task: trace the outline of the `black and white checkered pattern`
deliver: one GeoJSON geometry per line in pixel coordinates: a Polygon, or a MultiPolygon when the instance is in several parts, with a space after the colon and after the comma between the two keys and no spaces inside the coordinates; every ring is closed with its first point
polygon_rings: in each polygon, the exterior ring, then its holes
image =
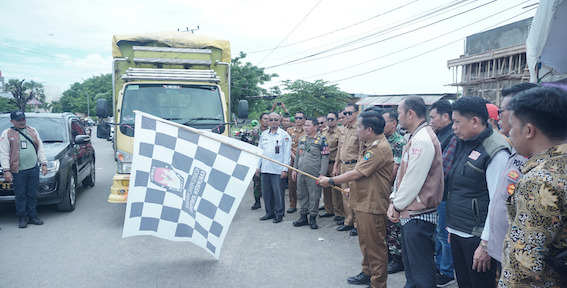
{"type": "Polygon", "coordinates": [[[138,235],[150,235],[174,241],[189,241],[203,248],[218,259],[223,241],[235,213],[256,169],[259,157],[217,141],[220,140],[235,146],[259,154],[263,153],[258,147],[217,134],[206,132],[207,136],[199,135],[196,130],[186,127],[180,128],[167,121],[142,112],[136,112],[134,154],[124,228],[123,237],[138,235]]]}

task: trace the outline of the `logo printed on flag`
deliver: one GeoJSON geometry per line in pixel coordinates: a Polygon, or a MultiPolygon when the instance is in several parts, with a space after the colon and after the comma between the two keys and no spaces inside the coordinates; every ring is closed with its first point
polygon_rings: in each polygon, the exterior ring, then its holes
{"type": "Polygon", "coordinates": [[[142,235],[150,235],[174,241],[189,241],[201,247],[218,259],[224,238],[242,198],[252,178],[262,151],[257,147],[247,143],[209,132],[204,132],[161,119],[145,113],[136,111],[136,117],[133,161],[123,233],[123,237],[142,235]]]}

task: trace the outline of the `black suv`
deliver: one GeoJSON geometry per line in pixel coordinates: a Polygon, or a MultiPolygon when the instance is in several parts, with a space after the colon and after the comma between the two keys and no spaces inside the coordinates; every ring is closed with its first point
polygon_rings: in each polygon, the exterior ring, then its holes
{"type": "MultiPolygon", "coordinates": [[[[26,117],[26,124],[36,129],[39,133],[42,140],[47,162],[48,173],[44,176],[40,172],[39,187],[37,194],[39,204],[57,204],[58,211],[71,211],[75,209],[76,189],[77,182],[81,182],[84,187],[92,187],[95,183],[95,152],[90,142],[90,138],[85,127],[78,117],[70,113],[55,114],[51,113],[39,113],[27,112],[26,117]]],[[[14,203],[15,198],[12,183],[4,181],[3,173],[0,173],[0,203],[14,203]]],[[[12,127],[9,114],[0,115],[0,133],[6,129],[12,127]]]]}

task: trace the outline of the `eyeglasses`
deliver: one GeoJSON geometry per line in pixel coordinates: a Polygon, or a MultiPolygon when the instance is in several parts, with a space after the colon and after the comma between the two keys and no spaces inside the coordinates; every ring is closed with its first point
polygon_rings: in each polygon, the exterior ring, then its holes
{"type": "Polygon", "coordinates": [[[276,122],[280,120],[277,118],[270,118],[269,121],[272,122],[276,122]]]}
{"type": "Polygon", "coordinates": [[[342,113],[345,115],[352,115],[356,112],[350,111],[346,111],[342,113]]]}
{"type": "Polygon", "coordinates": [[[327,121],[331,121],[331,122],[336,120],[336,118],[327,118],[327,121]]]}
{"type": "Polygon", "coordinates": [[[305,119],[302,117],[295,117],[295,119],[300,120],[305,119]]]}
{"type": "Polygon", "coordinates": [[[323,122],[318,122],[319,125],[321,125],[325,124],[324,120],[323,122]]]}

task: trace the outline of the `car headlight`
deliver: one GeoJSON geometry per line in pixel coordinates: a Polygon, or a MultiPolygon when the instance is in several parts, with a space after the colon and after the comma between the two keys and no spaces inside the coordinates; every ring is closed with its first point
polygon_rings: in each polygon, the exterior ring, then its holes
{"type": "Polygon", "coordinates": [[[47,173],[54,173],[58,172],[60,165],[60,161],[58,160],[54,160],[50,161],[47,161],[47,173]]]}
{"type": "Polygon", "coordinates": [[[132,163],[133,155],[130,153],[119,150],[117,150],[116,155],[117,155],[118,169],[118,173],[123,174],[131,173],[130,172],[132,163]]]}

